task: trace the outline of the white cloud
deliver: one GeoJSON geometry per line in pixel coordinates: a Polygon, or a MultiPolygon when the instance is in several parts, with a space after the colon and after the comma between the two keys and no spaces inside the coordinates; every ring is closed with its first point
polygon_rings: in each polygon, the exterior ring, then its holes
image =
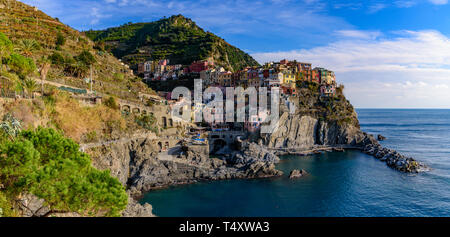
{"type": "Polygon", "coordinates": [[[431,4],[440,5],[444,5],[448,3],[448,0],[429,0],[429,2],[433,3],[431,4]]]}
{"type": "Polygon", "coordinates": [[[368,11],[370,13],[375,13],[379,11],[388,7],[388,5],[383,3],[376,3],[376,4],[369,6],[368,11]]]}
{"type": "Polygon", "coordinates": [[[260,62],[275,61],[285,58],[311,62],[316,66],[322,66],[335,71],[337,76],[337,80],[345,84],[349,98],[359,107],[443,107],[450,108],[450,94],[448,90],[450,83],[450,39],[436,31],[399,31],[389,38],[376,38],[364,37],[368,32],[355,32],[349,35],[362,36],[340,40],[327,46],[283,52],[256,53],[251,55],[260,62]],[[373,101],[370,97],[377,97],[378,101],[373,101]],[[394,98],[399,95],[402,99],[394,98]]]}
{"type": "Polygon", "coordinates": [[[417,4],[417,2],[416,1],[406,0],[399,0],[401,1],[396,1],[395,0],[394,5],[400,8],[409,8],[417,4]]]}
{"type": "Polygon", "coordinates": [[[368,31],[350,30],[340,30],[335,32],[337,36],[340,36],[345,38],[349,38],[368,39],[375,39],[382,35],[381,32],[377,31],[368,31]]]}
{"type": "Polygon", "coordinates": [[[91,18],[92,16],[90,23],[92,25],[97,25],[100,20],[100,19],[104,18],[108,18],[112,15],[106,15],[101,13],[99,9],[100,8],[94,7],[91,10],[91,18]]]}
{"type": "Polygon", "coordinates": [[[302,1],[284,0],[263,1],[243,0],[224,1],[220,0],[199,1],[183,0],[160,1],[154,0],[80,0],[74,1],[52,0],[22,0],[27,3],[36,2],[40,8],[54,17],[59,17],[61,21],[79,30],[102,29],[119,25],[134,19],[143,22],[156,20],[166,16],[181,14],[193,19],[198,25],[205,29],[230,40],[229,38],[247,36],[252,39],[238,43],[247,48],[257,36],[264,48],[276,48],[274,41],[290,42],[294,39],[300,39],[304,42],[311,42],[315,45],[329,41],[328,33],[336,29],[348,28],[352,27],[343,18],[328,15],[326,9],[327,4],[321,0],[306,0],[302,1]],[[96,7],[104,17],[97,17],[88,14],[96,7]],[[272,42],[265,41],[268,37],[272,42]],[[262,36],[261,29],[265,29],[262,36]]]}

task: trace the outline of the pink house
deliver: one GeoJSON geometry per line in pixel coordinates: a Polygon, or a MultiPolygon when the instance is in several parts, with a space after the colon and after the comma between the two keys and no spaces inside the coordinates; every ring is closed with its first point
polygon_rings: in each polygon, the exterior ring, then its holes
{"type": "Polygon", "coordinates": [[[192,63],[189,67],[189,72],[191,72],[200,73],[200,72],[208,69],[211,64],[211,66],[215,65],[213,64],[208,61],[204,60],[205,61],[196,61],[192,63]]]}
{"type": "Polygon", "coordinates": [[[336,89],[335,85],[331,84],[329,85],[322,85],[320,88],[321,96],[328,97],[334,96],[336,93],[336,89]]]}

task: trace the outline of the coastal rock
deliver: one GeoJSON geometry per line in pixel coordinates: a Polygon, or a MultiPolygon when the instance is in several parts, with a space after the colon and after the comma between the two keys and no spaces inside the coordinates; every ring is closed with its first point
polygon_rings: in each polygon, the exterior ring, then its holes
{"type": "Polygon", "coordinates": [[[317,135],[318,120],[308,116],[303,116],[291,115],[286,112],[280,116],[279,125],[277,129],[267,138],[267,146],[271,148],[287,147],[292,148],[307,148],[313,146],[315,143],[317,135]]]}
{"type": "Polygon", "coordinates": [[[260,144],[253,143],[249,143],[242,146],[240,152],[235,152],[233,156],[227,160],[228,164],[233,166],[244,172],[244,176],[250,178],[257,178],[277,176],[281,176],[283,173],[275,168],[275,164],[280,161],[279,157],[260,144]]]}
{"type": "Polygon", "coordinates": [[[275,155],[272,151],[270,151],[262,145],[261,145],[254,143],[250,143],[243,147],[242,147],[240,152],[235,154],[231,161],[234,164],[249,164],[260,161],[260,162],[271,163],[277,163],[280,161],[279,157],[275,155]]]}
{"type": "Polygon", "coordinates": [[[143,193],[153,189],[162,188],[173,185],[192,183],[203,180],[213,180],[239,178],[260,178],[277,176],[281,176],[283,172],[276,170],[274,163],[278,162],[279,158],[263,146],[253,143],[244,143],[244,146],[238,151],[234,151],[225,159],[210,158],[208,151],[207,146],[181,144],[181,153],[168,158],[162,159],[158,158],[158,148],[153,140],[149,139],[138,139],[125,143],[109,144],[98,149],[89,151],[93,160],[94,167],[101,169],[106,169],[110,170],[112,175],[116,176],[128,189],[132,197],[140,197],[143,193]]]}
{"type": "Polygon", "coordinates": [[[122,212],[122,217],[155,217],[155,216],[152,212],[152,207],[151,205],[147,203],[143,205],[139,204],[136,200],[129,196],[127,208],[122,212]]]}
{"type": "Polygon", "coordinates": [[[300,178],[308,174],[305,170],[301,169],[303,170],[292,170],[290,173],[289,178],[291,179],[300,178]]]}
{"type": "Polygon", "coordinates": [[[50,210],[48,207],[44,206],[45,200],[39,198],[34,195],[30,194],[26,193],[28,194],[23,194],[19,196],[16,202],[19,208],[22,217],[37,217],[45,215],[50,210]]]}
{"type": "Polygon", "coordinates": [[[385,137],[380,134],[377,136],[377,140],[379,141],[383,141],[386,140],[386,137],[385,137]]]}
{"type": "Polygon", "coordinates": [[[49,208],[45,204],[45,200],[38,197],[32,194],[26,193],[18,196],[18,200],[15,200],[19,211],[20,211],[21,217],[81,217],[81,215],[75,212],[70,212],[62,213],[54,212],[49,208]]]}
{"type": "MultiPolygon", "coordinates": [[[[368,154],[384,162],[390,167],[402,172],[415,173],[428,170],[427,166],[416,161],[413,158],[404,156],[393,150],[382,147],[374,136],[361,131],[358,124],[329,122],[316,119],[308,115],[283,113],[279,121],[279,127],[271,134],[266,135],[264,138],[268,147],[278,149],[285,152],[287,149],[298,152],[308,150],[317,151],[316,146],[331,147],[339,150],[343,147],[348,148],[359,149],[368,154]]],[[[378,139],[385,138],[379,134],[378,139]]]]}
{"type": "Polygon", "coordinates": [[[366,138],[366,134],[360,131],[360,130],[357,126],[350,124],[339,124],[335,122],[329,123],[322,121],[307,115],[296,114],[292,115],[288,113],[283,113],[279,121],[279,127],[271,134],[265,136],[267,147],[272,148],[310,149],[317,145],[333,146],[341,144],[352,145],[356,145],[362,143],[366,138]]]}
{"type": "Polygon", "coordinates": [[[332,150],[335,152],[343,152],[346,150],[344,148],[334,147],[332,150]]]}

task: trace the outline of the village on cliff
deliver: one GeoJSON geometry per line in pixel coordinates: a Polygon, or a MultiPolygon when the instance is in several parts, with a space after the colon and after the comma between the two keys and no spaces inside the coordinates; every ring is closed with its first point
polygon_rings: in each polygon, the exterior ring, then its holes
{"type": "Polygon", "coordinates": [[[297,95],[297,82],[305,81],[319,84],[320,91],[321,95],[327,97],[335,95],[336,91],[336,81],[334,72],[321,67],[312,68],[312,63],[305,63],[294,61],[289,61],[285,59],[278,62],[271,62],[267,63],[261,67],[247,67],[236,72],[226,71],[223,67],[215,66],[213,61],[207,60],[197,61],[186,67],[180,64],[174,65],[170,65],[170,60],[164,58],[163,60],[149,61],[138,64],[137,74],[143,76],[145,81],[157,81],[176,80],[180,77],[187,74],[198,74],[198,78],[202,79],[205,86],[232,87],[241,86],[245,88],[250,87],[266,87],[270,89],[272,87],[279,87],[283,95],[297,95]]]}

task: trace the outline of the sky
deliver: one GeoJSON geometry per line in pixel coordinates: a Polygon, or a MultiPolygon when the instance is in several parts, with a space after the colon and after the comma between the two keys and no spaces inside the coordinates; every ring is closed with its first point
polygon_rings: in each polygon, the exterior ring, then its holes
{"type": "Polygon", "coordinates": [[[52,17],[57,17],[64,23],[78,30],[101,29],[120,25],[129,22],[147,22],[177,14],[181,14],[192,19],[202,28],[212,32],[253,56],[258,62],[277,61],[284,58],[306,62],[335,71],[337,82],[345,85],[345,94],[356,108],[450,108],[450,0],[253,0],[174,0],[168,1],[142,0],[23,0],[22,2],[38,7],[52,17]]]}

